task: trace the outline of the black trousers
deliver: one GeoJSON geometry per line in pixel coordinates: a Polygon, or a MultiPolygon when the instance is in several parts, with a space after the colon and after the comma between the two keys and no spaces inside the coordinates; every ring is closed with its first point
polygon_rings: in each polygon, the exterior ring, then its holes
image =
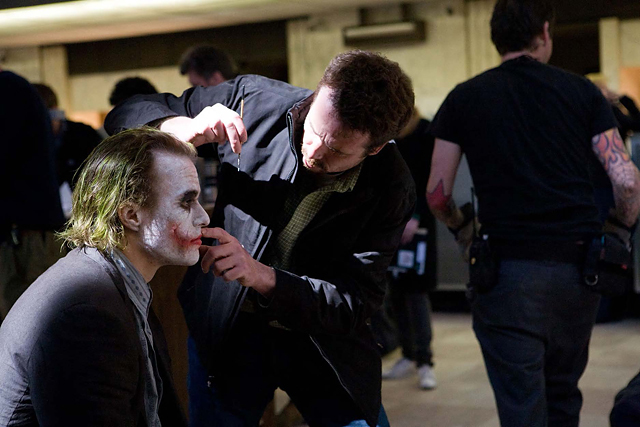
{"type": "Polygon", "coordinates": [[[473,327],[482,350],[486,367],[494,392],[502,427],[578,427],[582,396],[577,385],[588,361],[588,347],[600,297],[582,284],[581,267],[576,264],[547,261],[519,260],[502,259],[496,287],[484,294],[474,294],[470,296],[473,314],[473,327]]]}

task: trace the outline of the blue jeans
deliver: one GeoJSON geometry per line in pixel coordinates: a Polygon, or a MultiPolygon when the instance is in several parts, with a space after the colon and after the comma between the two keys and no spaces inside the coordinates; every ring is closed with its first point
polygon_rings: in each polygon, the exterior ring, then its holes
{"type": "Polygon", "coordinates": [[[473,317],[473,328],[482,349],[486,367],[494,392],[501,424],[505,427],[578,427],[582,396],[577,385],[587,363],[589,342],[600,298],[582,283],[581,265],[547,261],[503,259],[500,264],[497,286],[487,293],[470,295],[473,317]]]}
{"type": "MultiPolygon", "coordinates": [[[[224,426],[229,427],[257,426],[277,386],[287,392],[309,426],[336,427],[367,426],[359,410],[339,383],[332,369],[321,357],[309,339],[295,339],[293,333],[258,324],[252,317],[241,313],[234,328],[232,340],[233,356],[228,358],[223,371],[229,374],[210,378],[199,360],[193,340],[189,338],[189,373],[188,380],[190,427],[224,426]]],[[[390,427],[385,411],[381,408],[378,427],[390,427]]]]}

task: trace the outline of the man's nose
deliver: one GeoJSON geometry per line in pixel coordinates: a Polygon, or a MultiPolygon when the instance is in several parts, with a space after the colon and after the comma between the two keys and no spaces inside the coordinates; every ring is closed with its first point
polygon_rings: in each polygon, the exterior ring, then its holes
{"type": "Polygon", "coordinates": [[[198,203],[197,207],[198,211],[194,219],[195,219],[196,227],[204,227],[208,226],[210,221],[209,216],[205,209],[198,203]]]}
{"type": "Polygon", "coordinates": [[[312,159],[318,160],[322,158],[324,150],[323,151],[323,146],[322,142],[318,140],[318,141],[313,140],[308,144],[307,149],[308,156],[312,159]]]}

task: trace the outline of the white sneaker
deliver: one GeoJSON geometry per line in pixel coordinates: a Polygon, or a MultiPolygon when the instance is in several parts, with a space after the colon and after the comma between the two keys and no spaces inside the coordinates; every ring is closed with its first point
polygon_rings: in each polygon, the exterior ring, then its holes
{"type": "Polygon", "coordinates": [[[436,388],[437,383],[434,371],[432,367],[426,364],[418,368],[419,383],[419,387],[426,390],[430,390],[436,388]]]}
{"type": "Polygon", "coordinates": [[[382,379],[398,379],[406,377],[410,375],[415,372],[415,363],[407,358],[402,357],[389,369],[382,373],[382,379]]]}

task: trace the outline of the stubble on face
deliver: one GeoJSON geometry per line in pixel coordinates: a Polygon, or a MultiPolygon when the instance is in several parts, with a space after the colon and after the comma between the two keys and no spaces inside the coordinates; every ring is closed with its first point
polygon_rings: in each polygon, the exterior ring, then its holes
{"type": "Polygon", "coordinates": [[[344,128],[335,111],[332,100],[333,90],[323,86],[318,91],[305,119],[301,150],[303,166],[312,173],[335,174],[343,172],[352,168],[362,162],[367,156],[367,150],[370,139],[367,135],[357,131],[349,131],[344,128]]]}

